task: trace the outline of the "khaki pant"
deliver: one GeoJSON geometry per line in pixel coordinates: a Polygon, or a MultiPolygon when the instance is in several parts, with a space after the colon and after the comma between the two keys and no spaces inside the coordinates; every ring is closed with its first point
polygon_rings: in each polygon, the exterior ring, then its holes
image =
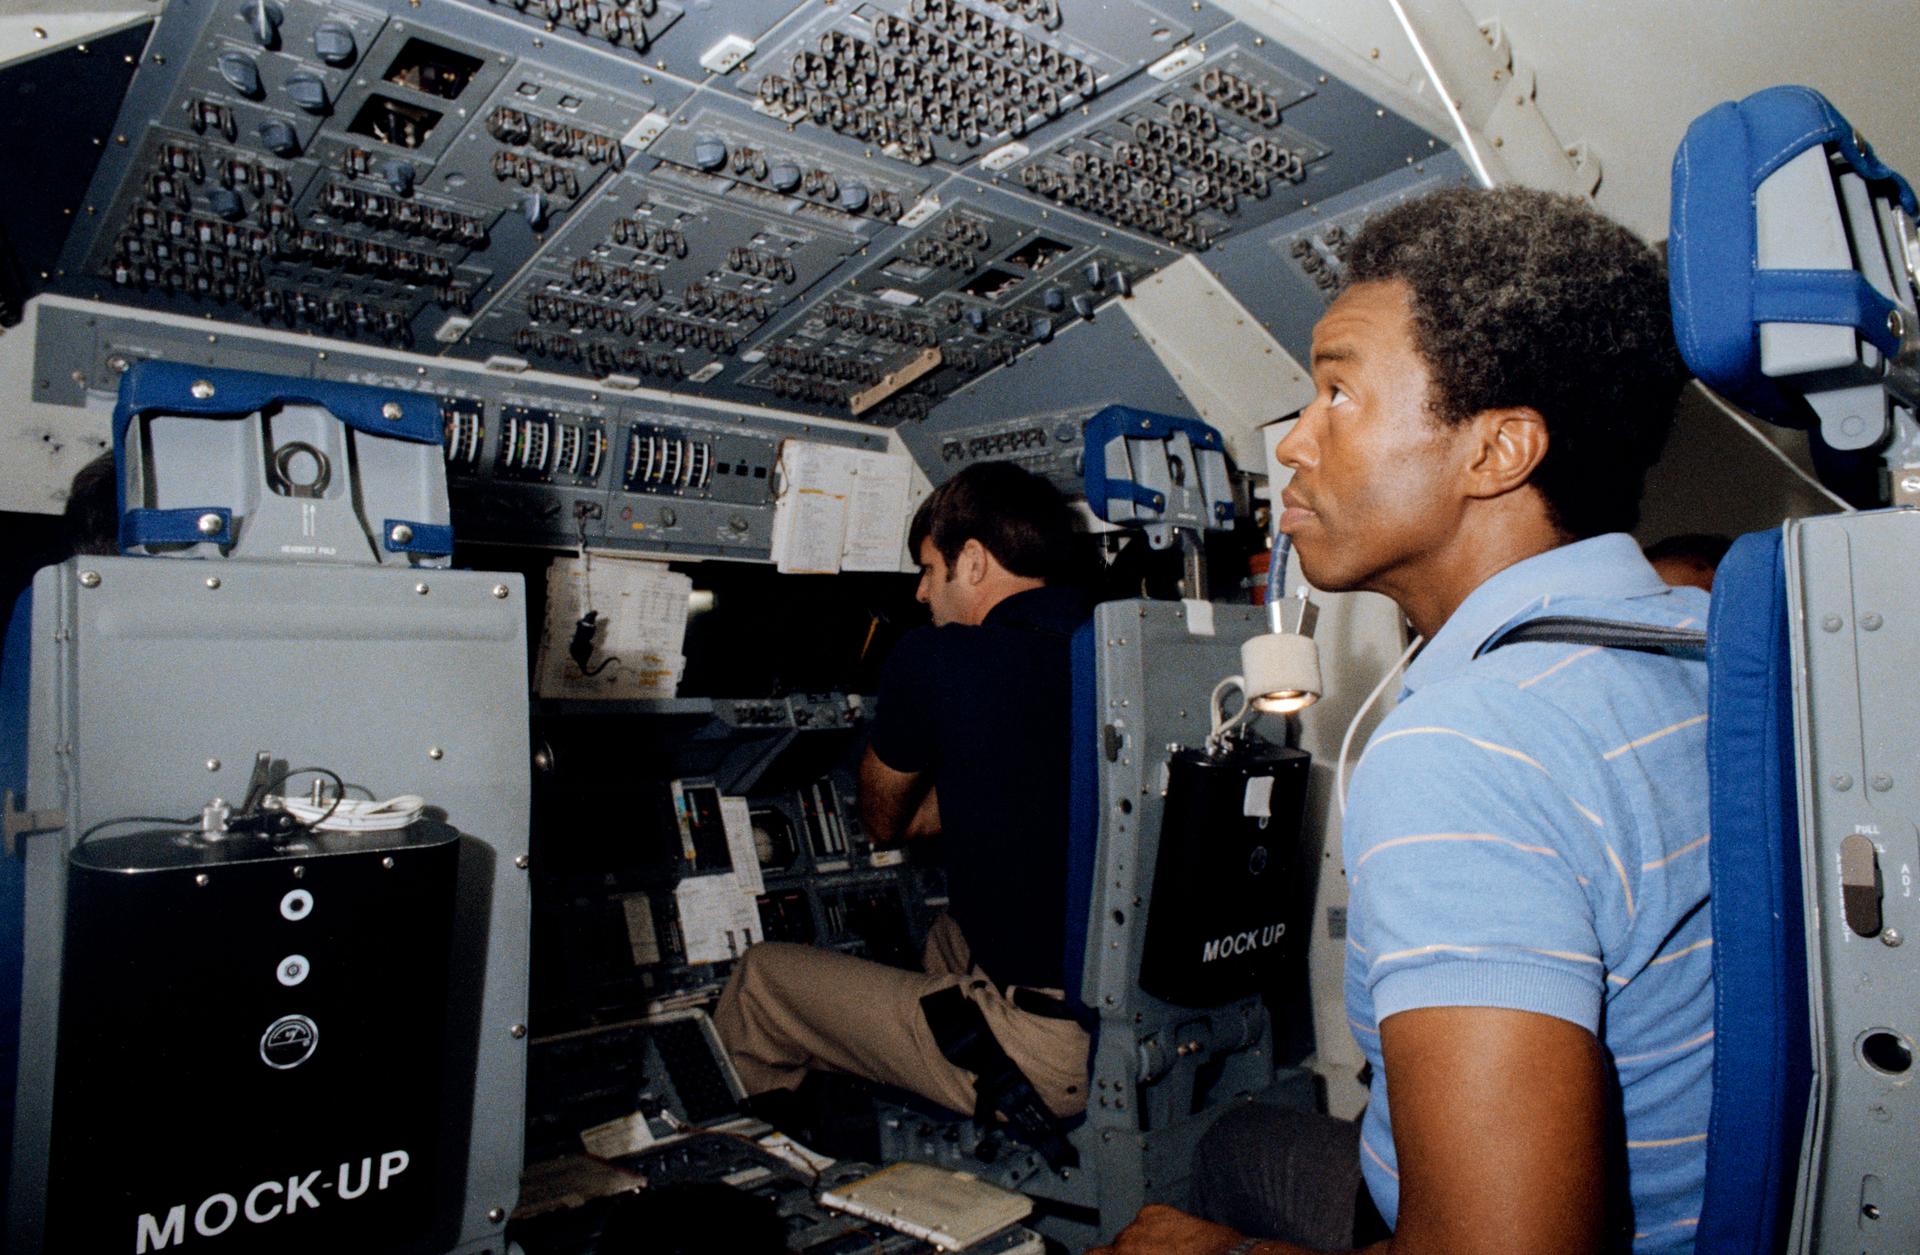
{"type": "Polygon", "coordinates": [[[1054,1113],[1065,1118],[1084,1110],[1088,1036],[1074,1021],[1037,1016],[1019,1009],[970,962],[970,951],[959,927],[943,914],[931,929],[923,959],[924,973],[916,973],[809,946],[768,941],[751,947],[735,968],[714,1012],[714,1023],[749,1094],[798,1086],[808,1069],[838,1071],[906,1089],[957,1112],[972,1115],[975,1103],[972,1074],[953,1065],[941,1052],[921,1011],[921,997],[958,985],[978,1007],[996,1039],[1054,1113]]]}

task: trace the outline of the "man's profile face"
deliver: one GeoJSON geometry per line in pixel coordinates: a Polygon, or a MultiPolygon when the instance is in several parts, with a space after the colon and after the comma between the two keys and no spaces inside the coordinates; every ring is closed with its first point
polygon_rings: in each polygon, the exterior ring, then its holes
{"type": "Polygon", "coordinates": [[[1460,505],[1459,494],[1448,492],[1462,430],[1442,424],[1426,410],[1432,376],[1416,347],[1407,287],[1395,281],[1360,283],[1348,289],[1334,302],[1314,330],[1312,365],[1316,396],[1275,452],[1296,473],[1282,495],[1279,528],[1291,536],[1305,577],[1316,587],[1331,591],[1371,589],[1393,593],[1396,574],[1430,554],[1460,505]]]}
{"type": "Polygon", "coordinates": [[[922,538],[916,558],[921,572],[915,598],[930,608],[933,625],[940,626],[963,621],[962,586],[954,578],[954,572],[930,538],[922,538]]]}

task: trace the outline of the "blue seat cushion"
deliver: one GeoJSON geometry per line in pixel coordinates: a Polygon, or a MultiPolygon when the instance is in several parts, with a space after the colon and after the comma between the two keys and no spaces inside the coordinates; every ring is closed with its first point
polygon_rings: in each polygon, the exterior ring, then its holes
{"type": "Polygon", "coordinates": [[[1812,147],[1827,145],[1879,192],[1897,201],[1910,215],[1916,213],[1915,196],[1907,181],[1877,159],[1832,104],[1811,88],[1781,85],[1714,107],[1691,124],[1674,158],[1668,257],[1675,332],[1685,361],[1704,383],[1749,411],[1782,425],[1806,427],[1814,421],[1805,401],[1761,373],[1758,325],[1769,321],[1849,325],[1891,357],[1899,343],[1886,324],[1892,304],[1854,270],[1762,270],[1758,267],[1755,189],[1784,164],[1812,147]]]}
{"type": "Polygon", "coordinates": [[[1718,1252],[1771,1252],[1779,1249],[1792,1204],[1812,1071],[1795,771],[1791,670],[1782,532],[1741,536],[1717,569],[1708,628],[1709,699],[1710,859],[1716,1036],[1705,1186],[1697,1249],[1718,1252]]]}
{"type": "Polygon", "coordinates": [[[1098,756],[1100,748],[1100,727],[1097,715],[1096,636],[1092,620],[1079,626],[1070,643],[1071,687],[1072,704],[1067,889],[1064,947],[1065,996],[1069,1002],[1081,1002],[1100,823],[1098,788],[1098,756]]]}

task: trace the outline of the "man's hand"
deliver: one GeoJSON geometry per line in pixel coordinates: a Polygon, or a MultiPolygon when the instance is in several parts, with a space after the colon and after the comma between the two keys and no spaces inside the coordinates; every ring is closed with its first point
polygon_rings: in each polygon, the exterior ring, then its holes
{"type": "Polygon", "coordinates": [[[1113,1245],[1088,1251],[1085,1255],[1223,1255],[1246,1238],[1229,1227],[1199,1219],[1171,1207],[1159,1204],[1149,1204],[1143,1208],[1133,1222],[1118,1234],[1113,1245]]]}

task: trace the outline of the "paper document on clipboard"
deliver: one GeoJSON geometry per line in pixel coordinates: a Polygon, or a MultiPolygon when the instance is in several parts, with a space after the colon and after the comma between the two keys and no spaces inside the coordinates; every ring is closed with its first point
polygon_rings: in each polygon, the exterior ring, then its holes
{"type": "Polygon", "coordinates": [[[843,571],[898,571],[912,568],[905,552],[912,465],[906,457],[882,452],[791,439],[782,442],[777,469],[779,480],[771,547],[777,570],[786,573],[828,574],[843,571]]]}

